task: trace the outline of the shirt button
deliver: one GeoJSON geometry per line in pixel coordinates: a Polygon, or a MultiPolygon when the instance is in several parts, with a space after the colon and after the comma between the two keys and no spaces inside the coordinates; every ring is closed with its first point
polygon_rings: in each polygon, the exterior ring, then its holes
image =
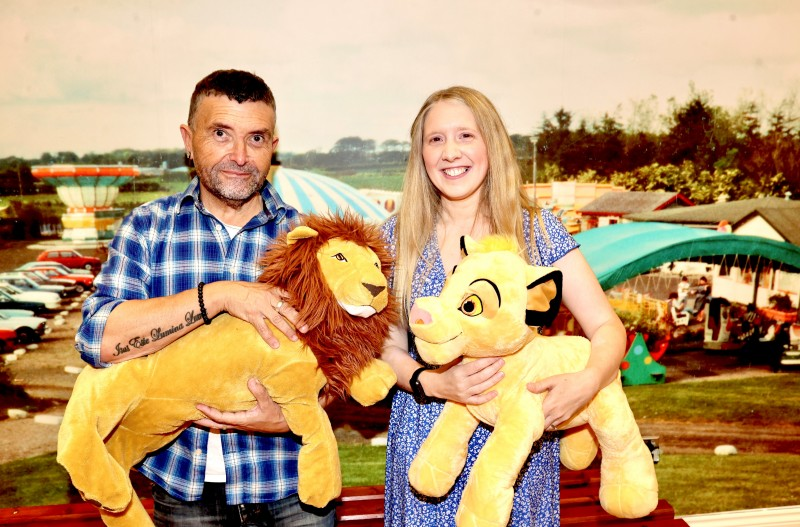
{"type": "Polygon", "coordinates": [[[198,457],[202,455],[202,450],[200,449],[196,449],[194,454],[198,457]]]}
{"type": "Polygon", "coordinates": [[[218,231],[222,230],[222,224],[221,226],[218,222],[216,225],[215,223],[215,229],[218,231]]]}

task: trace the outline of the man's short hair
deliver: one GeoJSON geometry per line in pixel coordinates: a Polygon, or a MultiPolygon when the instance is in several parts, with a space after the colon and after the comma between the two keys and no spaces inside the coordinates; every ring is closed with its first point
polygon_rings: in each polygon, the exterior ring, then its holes
{"type": "Polygon", "coordinates": [[[276,111],[276,104],[272,91],[262,79],[256,75],[246,71],[232,70],[218,70],[210,74],[197,83],[191,98],[189,114],[187,123],[191,126],[197,106],[201,98],[205,96],[225,96],[240,103],[247,102],[264,102],[276,111]]]}

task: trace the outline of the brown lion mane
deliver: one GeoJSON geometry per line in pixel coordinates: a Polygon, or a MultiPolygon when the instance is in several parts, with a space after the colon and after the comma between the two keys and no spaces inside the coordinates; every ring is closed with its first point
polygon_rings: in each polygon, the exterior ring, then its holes
{"type": "Polygon", "coordinates": [[[301,319],[308,325],[308,331],[303,334],[298,332],[299,339],[312,350],[328,382],[322,393],[347,398],[350,383],[372,359],[379,357],[390,328],[398,319],[393,296],[390,291],[388,305],[380,312],[366,318],[353,316],[340,307],[333,293],[328,287],[317,260],[316,255],[321,246],[337,237],[369,248],[378,256],[384,276],[389,276],[391,261],[378,226],[366,223],[361,217],[346,211],[343,215],[305,216],[302,223],[318,232],[318,236],[289,245],[285,233],[268,250],[260,262],[264,269],[258,281],[284,289],[288,292],[287,302],[297,310],[301,319]]]}

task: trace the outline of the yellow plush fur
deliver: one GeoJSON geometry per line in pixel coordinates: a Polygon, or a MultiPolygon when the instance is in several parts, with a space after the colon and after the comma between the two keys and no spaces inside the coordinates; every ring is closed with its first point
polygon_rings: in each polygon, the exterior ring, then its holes
{"type": "MultiPolygon", "coordinates": [[[[128,471],[149,453],[168,444],[193,421],[205,417],[194,407],[200,402],[223,410],[236,411],[252,408],[255,401],[247,386],[248,379],[257,378],[280,406],[292,432],[303,439],[299,457],[299,496],[303,502],[320,508],[341,493],[341,479],[337,447],[328,416],[318,402],[320,391],[329,386],[324,371],[332,375],[338,363],[348,363],[336,373],[340,387],[331,393],[350,394],[360,403],[368,406],[384,398],[397,379],[390,367],[378,359],[381,344],[396,316],[387,289],[386,277],[391,263],[384,251],[378,228],[350,218],[310,218],[306,225],[296,228],[277,244],[278,257],[265,257],[265,280],[275,280],[288,289],[292,304],[311,321],[313,311],[327,313],[348,335],[325,335],[325,340],[312,335],[321,328],[312,326],[308,336],[294,343],[271,325],[272,332],[281,340],[279,349],[271,349],[250,324],[226,314],[216,317],[210,325],[202,325],[158,352],[101,369],[86,367],[77,380],[59,432],[57,461],[65,467],[84,498],[100,505],[103,521],[108,525],[139,527],[153,524],[132,489],[128,471]],[[320,298],[308,297],[277,277],[293,273],[288,267],[296,268],[297,284],[309,284],[315,274],[322,275],[320,298]],[[354,351],[348,339],[356,337],[359,325],[368,325],[374,343],[354,351]],[[348,349],[330,350],[330,355],[305,341],[328,342],[332,339],[348,349]],[[310,258],[303,256],[293,258],[293,253],[311,247],[310,258]],[[320,230],[332,231],[336,237],[321,239],[320,230]]],[[[338,330],[326,326],[325,332],[338,330]]]]}
{"type": "MultiPolygon", "coordinates": [[[[420,493],[437,498],[447,493],[464,467],[468,441],[480,421],[495,427],[479,455],[461,499],[456,521],[458,526],[506,526],[511,513],[514,484],[534,442],[542,435],[544,422],[542,407],[544,395],[528,392],[526,383],[558,374],[583,370],[590,354],[589,340],[575,336],[548,337],[539,335],[535,327],[552,321],[560,303],[561,273],[555,268],[529,266],[519,255],[514,241],[492,237],[481,245],[467,238],[461,241],[466,255],[448,279],[440,296],[419,298],[408,314],[419,354],[429,364],[446,364],[463,355],[465,362],[484,356],[504,356],[504,379],[493,388],[499,395],[483,405],[466,405],[448,402],[414,460],[409,471],[410,484],[420,493]]],[[[657,507],[658,489],[652,457],[643,441],[618,378],[560,428],[568,429],[561,441],[561,461],[570,469],[583,469],[596,457],[598,441],[602,453],[600,497],[603,508],[612,515],[628,518],[643,517],[657,507]]]]}

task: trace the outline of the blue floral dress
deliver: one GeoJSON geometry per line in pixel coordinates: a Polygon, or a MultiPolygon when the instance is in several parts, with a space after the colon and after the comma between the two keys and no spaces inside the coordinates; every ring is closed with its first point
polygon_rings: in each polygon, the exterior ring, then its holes
{"type": "MultiPolygon", "coordinates": [[[[456,481],[452,490],[443,498],[429,498],[416,493],[408,483],[408,471],[411,463],[442,410],[444,403],[436,401],[421,405],[407,392],[398,389],[392,401],[388,438],[385,491],[385,525],[393,527],[446,527],[455,525],[455,516],[463,490],[477,456],[490,434],[492,428],[481,424],[470,441],[465,469],[456,481]]],[[[559,448],[557,435],[547,433],[536,443],[516,483],[513,509],[509,525],[523,527],[559,526],[559,448]]],[[[538,265],[550,265],[578,245],[557,218],[547,211],[542,211],[542,221],[532,221],[528,213],[524,213],[523,226],[526,240],[531,240],[530,231],[533,223],[536,251],[528,243],[527,249],[530,260],[538,265]],[[540,227],[543,222],[547,235],[543,234],[540,227]]],[[[446,277],[439,250],[435,232],[426,247],[415,271],[412,289],[412,302],[422,296],[437,296],[441,293],[446,277]],[[434,261],[432,270],[423,278],[425,261],[434,261]]],[[[396,217],[391,217],[384,226],[384,234],[394,254],[396,217]]],[[[409,333],[409,354],[423,364],[415,348],[413,339],[409,333]]]]}

